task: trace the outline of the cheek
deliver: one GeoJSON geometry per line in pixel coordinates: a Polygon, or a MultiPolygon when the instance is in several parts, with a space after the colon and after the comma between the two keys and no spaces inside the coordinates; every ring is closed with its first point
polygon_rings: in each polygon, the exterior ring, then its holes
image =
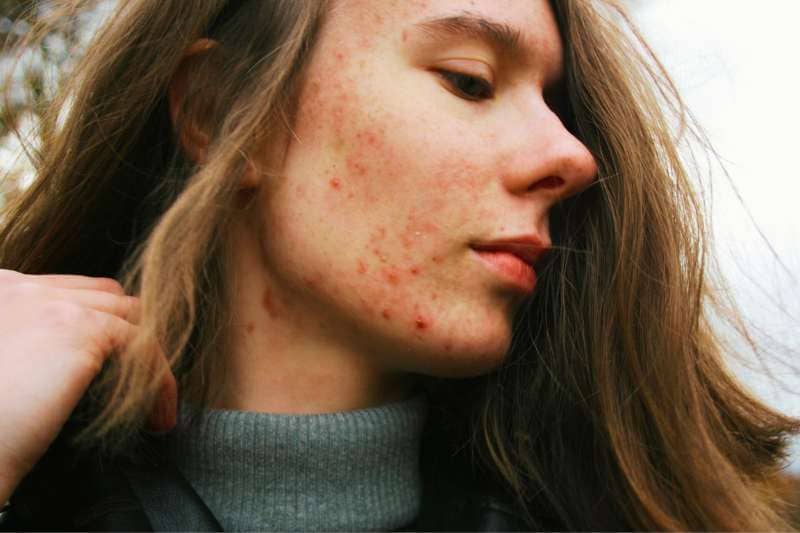
{"type": "MultiPolygon", "coordinates": [[[[487,364],[506,343],[508,332],[506,309],[459,279],[470,230],[484,214],[477,210],[483,190],[480,166],[473,160],[478,147],[457,144],[456,140],[470,138],[457,132],[440,132],[427,123],[418,106],[403,110],[396,99],[377,102],[363,94],[365,84],[357,85],[343,68],[320,69],[320,75],[311,77],[303,90],[295,126],[296,139],[289,151],[285,173],[288,185],[277,197],[265,226],[270,234],[281,236],[269,246],[268,255],[284,252],[282,270],[308,298],[319,300],[341,320],[370,321],[370,331],[381,331],[406,345],[411,342],[443,354],[453,354],[453,360],[472,352],[473,369],[487,364]]],[[[344,62],[343,57],[335,56],[333,62],[344,62]]]]}

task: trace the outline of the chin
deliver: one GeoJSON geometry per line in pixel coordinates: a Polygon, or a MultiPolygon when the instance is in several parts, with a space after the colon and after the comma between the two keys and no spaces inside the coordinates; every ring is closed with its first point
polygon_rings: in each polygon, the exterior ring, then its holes
{"type": "Polygon", "coordinates": [[[478,351],[473,348],[460,350],[456,347],[442,353],[429,354],[421,364],[417,372],[431,377],[455,379],[476,377],[490,373],[503,364],[507,358],[509,345],[507,342],[500,347],[478,351]]]}

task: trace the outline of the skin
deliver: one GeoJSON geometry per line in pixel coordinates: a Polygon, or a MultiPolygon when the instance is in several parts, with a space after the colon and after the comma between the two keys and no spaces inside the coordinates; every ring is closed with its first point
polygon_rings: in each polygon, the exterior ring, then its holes
{"type": "MultiPolygon", "coordinates": [[[[229,237],[231,253],[227,296],[234,312],[230,347],[223,351],[231,370],[217,386],[224,392],[214,407],[280,413],[318,413],[368,407],[406,398],[419,375],[459,377],[486,373],[501,363],[509,345],[514,314],[527,295],[490,271],[470,247],[472,243],[532,234],[549,241],[548,214],[554,203],[589,186],[597,170],[590,152],[566,130],[544,96],[558,90],[562,51],[550,6],[545,0],[382,0],[338,0],[326,22],[307,69],[292,133],[281,148],[265,145],[240,185],[244,205],[229,237]],[[420,21],[466,13],[510,25],[521,33],[522,54],[503,54],[483,40],[464,36],[434,39],[417,25],[420,21]]],[[[4,502],[48,447],[108,356],[136,336],[139,302],[113,280],[80,276],[32,275],[0,270],[0,397],[7,409],[0,423],[0,502],[4,502]]],[[[149,419],[152,430],[167,430],[174,427],[177,387],[162,353],[154,354],[153,377],[163,381],[161,397],[149,419]]],[[[169,89],[172,112],[176,115],[193,58],[215,44],[204,39],[191,46],[169,89]]],[[[201,131],[181,131],[185,152],[197,161],[205,157],[208,139],[201,131]]]]}
{"type": "Polygon", "coordinates": [[[439,0],[382,2],[343,0],[335,3],[314,49],[298,99],[298,112],[281,161],[263,156],[242,192],[251,196],[250,208],[242,212],[232,235],[230,302],[235,313],[228,373],[216,408],[293,413],[316,413],[363,408],[407,397],[418,375],[460,377],[484,374],[501,363],[510,344],[513,315],[528,294],[508,285],[478,259],[470,243],[533,234],[549,242],[548,214],[554,203],[586,188],[594,179],[597,165],[588,150],[566,129],[544,95],[559,88],[563,51],[551,6],[544,0],[439,0]],[[520,31],[524,53],[518,57],[502,54],[489,43],[469,36],[434,37],[416,25],[423,20],[466,13],[506,24],[520,31]],[[483,78],[492,86],[491,97],[465,98],[463,80],[442,75],[442,70],[483,78]]]}

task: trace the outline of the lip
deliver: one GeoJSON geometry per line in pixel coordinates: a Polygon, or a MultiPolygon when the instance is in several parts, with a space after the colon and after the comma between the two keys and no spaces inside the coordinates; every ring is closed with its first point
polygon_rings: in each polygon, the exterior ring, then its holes
{"type": "Polygon", "coordinates": [[[486,241],[473,242],[470,246],[487,267],[517,289],[530,293],[535,287],[537,278],[535,268],[549,249],[549,245],[543,240],[534,235],[523,236],[486,241]]]}

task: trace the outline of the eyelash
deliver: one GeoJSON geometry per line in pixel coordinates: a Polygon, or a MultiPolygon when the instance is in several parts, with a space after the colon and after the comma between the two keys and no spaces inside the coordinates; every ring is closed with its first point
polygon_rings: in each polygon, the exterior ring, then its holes
{"type": "Polygon", "coordinates": [[[438,70],[437,73],[450,85],[452,89],[458,96],[467,100],[477,102],[490,99],[494,96],[494,89],[490,83],[482,77],[446,70],[438,70]],[[472,94],[468,92],[470,88],[477,89],[477,94],[472,94]],[[467,87],[460,86],[465,82],[467,83],[467,87]]]}

